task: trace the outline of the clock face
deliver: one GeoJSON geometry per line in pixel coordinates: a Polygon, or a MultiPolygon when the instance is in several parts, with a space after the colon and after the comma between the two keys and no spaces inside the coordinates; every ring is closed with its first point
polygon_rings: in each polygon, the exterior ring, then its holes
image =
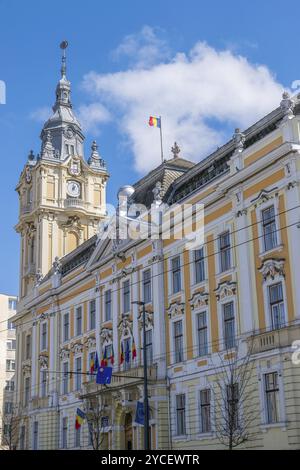
{"type": "Polygon", "coordinates": [[[78,182],[74,181],[69,181],[67,184],[67,192],[69,196],[74,197],[79,197],[80,193],[80,185],[78,182]]]}

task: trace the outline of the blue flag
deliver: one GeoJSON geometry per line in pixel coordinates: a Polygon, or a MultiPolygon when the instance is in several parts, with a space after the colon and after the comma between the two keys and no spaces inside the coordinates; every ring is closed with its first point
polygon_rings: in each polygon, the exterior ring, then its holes
{"type": "Polygon", "coordinates": [[[129,341],[127,341],[126,344],[125,359],[125,360],[128,364],[130,361],[130,352],[129,341]]]}
{"type": "Polygon", "coordinates": [[[96,372],[98,372],[99,366],[99,361],[97,351],[96,351],[94,363],[94,368],[96,372]]]}
{"type": "Polygon", "coordinates": [[[138,424],[144,425],[144,405],[143,403],[138,401],[137,404],[136,411],[135,422],[138,424]]]}
{"type": "Polygon", "coordinates": [[[98,384],[109,384],[111,383],[112,373],[112,367],[99,367],[97,371],[96,382],[98,384]]]}

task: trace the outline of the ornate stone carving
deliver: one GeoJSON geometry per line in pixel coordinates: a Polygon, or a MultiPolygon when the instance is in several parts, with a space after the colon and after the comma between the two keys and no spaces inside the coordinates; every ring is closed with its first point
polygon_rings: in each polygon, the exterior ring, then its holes
{"type": "Polygon", "coordinates": [[[113,333],[111,329],[106,328],[102,328],[100,334],[100,336],[102,340],[102,342],[110,342],[112,341],[113,333]]]}
{"type": "Polygon", "coordinates": [[[65,360],[69,358],[70,354],[70,352],[69,348],[65,347],[60,349],[60,358],[61,360],[65,360]]]}
{"type": "Polygon", "coordinates": [[[284,268],[284,264],[285,260],[283,259],[277,259],[272,258],[264,260],[260,267],[258,268],[259,272],[261,272],[263,276],[264,281],[265,281],[269,278],[273,280],[277,275],[284,277],[285,277],[284,268]]]}
{"type": "Polygon", "coordinates": [[[132,322],[128,317],[124,317],[121,321],[118,326],[121,336],[125,337],[127,336],[131,336],[132,334],[132,322]]]}
{"type": "Polygon", "coordinates": [[[96,347],[96,340],[94,336],[92,336],[88,338],[87,339],[85,343],[86,348],[88,349],[92,349],[96,347]]]}
{"type": "Polygon", "coordinates": [[[178,302],[180,301],[171,302],[168,308],[167,311],[169,318],[171,318],[185,314],[184,313],[184,303],[178,302]]]}
{"type": "Polygon", "coordinates": [[[162,185],[160,181],[157,181],[155,186],[152,191],[153,195],[154,201],[159,204],[162,202],[163,193],[162,189],[162,185]]]}
{"type": "Polygon", "coordinates": [[[51,133],[48,129],[44,135],[44,139],[42,147],[41,158],[44,159],[51,159],[55,158],[55,150],[52,144],[52,138],[51,133]]]}
{"type": "Polygon", "coordinates": [[[41,283],[43,279],[43,275],[41,269],[38,269],[35,275],[35,287],[38,287],[41,283]]]}
{"type": "Polygon", "coordinates": [[[236,289],[237,283],[233,281],[224,281],[226,282],[219,283],[217,287],[214,291],[216,295],[218,301],[223,299],[227,297],[230,297],[236,295],[236,289]]]}
{"type": "Polygon", "coordinates": [[[233,135],[233,139],[235,147],[235,153],[240,153],[243,151],[244,147],[245,139],[245,135],[241,132],[239,128],[237,128],[236,127],[235,132],[233,135]]]}
{"type": "Polygon", "coordinates": [[[27,361],[23,361],[22,366],[22,371],[24,375],[27,375],[31,373],[31,360],[25,360],[27,361]]]}
{"type": "Polygon", "coordinates": [[[136,271],[136,268],[130,267],[132,268],[126,268],[122,269],[122,271],[116,276],[112,279],[112,283],[115,283],[119,281],[129,275],[136,271]]]}
{"type": "Polygon", "coordinates": [[[173,147],[171,149],[172,154],[173,152],[173,157],[174,159],[179,158],[180,149],[176,141],[175,140],[173,147]]]}
{"type": "Polygon", "coordinates": [[[73,343],[71,346],[71,350],[74,354],[78,354],[83,352],[83,344],[81,343],[73,343]]]}
{"type": "Polygon", "coordinates": [[[48,356],[43,354],[40,354],[39,357],[39,363],[41,368],[48,368],[48,356]]]}
{"type": "Polygon", "coordinates": [[[58,256],[56,256],[53,262],[52,267],[53,265],[54,274],[59,274],[61,271],[62,265],[60,261],[58,256]]]}
{"type": "Polygon", "coordinates": [[[251,203],[254,203],[254,206],[257,207],[271,199],[275,197],[279,193],[274,193],[274,189],[275,190],[278,188],[276,187],[269,190],[264,190],[266,189],[261,190],[257,197],[252,200],[251,199],[251,203]]]}
{"type": "Polygon", "coordinates": [[[81,166],[80,159],[75,157],[73,157],[70,162],[68,168],[68,173],[73,176],[80,176],[81,172],[81,166]]]}
{"type": "Polygon", "coordinates": [[[207,292],[197,292],[196,294],[195,292],[190,300],[190,302],[191,308],[194,309],[200,308],[205,306],[208,305],[209,295],[207,292]]]}
{"type": "MultiPolygon", "coordinates": [[[[154,321],[153,315],[153,311],[147,310],[146,309],[145,316],[145,322],[146,328],[150,328],[153,327],[153,319],[154,321]]],[[[140,328],[142,328],[143,322],[142,306],[141,308],[140,306],[140,311],[139,315],[138,320],[140,324],[140,328]]]]}
{"type": "Polygon", "coordinates": [[[282,99],[280,103],[280,107],[283,113],[284,117],[283,119],[291,119],[294,115],[294,110],[295,104],[291,98],[290,97],[289,93],[285,91],[282,95],[282,99]]]}

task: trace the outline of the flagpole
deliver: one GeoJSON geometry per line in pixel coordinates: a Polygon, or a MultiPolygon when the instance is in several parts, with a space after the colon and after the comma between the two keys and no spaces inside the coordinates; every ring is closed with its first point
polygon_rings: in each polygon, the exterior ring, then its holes
{"type": "Polygon", "coordinates": [[[159,117],[160,121],[160,136],[161,152],[161,156],[162,164],[164,160],[163,155],[163,151],[162,136],[162,121],[161,116],[159,117]]]}

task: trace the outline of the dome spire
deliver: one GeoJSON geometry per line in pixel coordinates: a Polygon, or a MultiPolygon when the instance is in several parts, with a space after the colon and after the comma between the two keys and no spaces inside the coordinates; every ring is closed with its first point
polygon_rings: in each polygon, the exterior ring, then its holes
{"type": "Polygon", "coordinates": [[[65,80],[66,80],[66,49],[68,46],[68,42],[65,40],[61,42],[60,47],[62,50],[62,57],[61,74],[61,78],[65,80]]]}

